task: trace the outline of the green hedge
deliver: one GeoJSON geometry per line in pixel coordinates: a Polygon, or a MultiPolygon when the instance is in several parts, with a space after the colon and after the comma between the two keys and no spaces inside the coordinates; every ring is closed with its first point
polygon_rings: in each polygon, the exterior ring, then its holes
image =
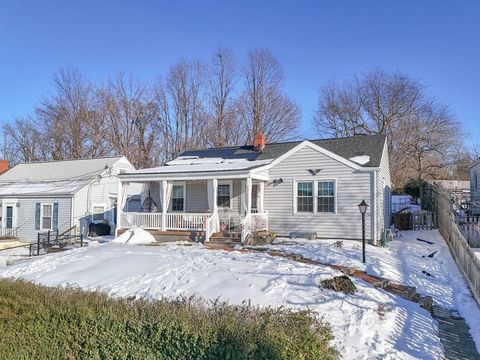
{"type": "Polygon", "coordinates": [[[209,303],[197,298],[151,301],[127,299],[113,299],[103,294],[73,289],[48,288],[17,280],[0,279],[0,358],[13,359],[195,359],[335,359],[339,354],[330,344],[332,336],[329,326],[307,311],[296,311],[285,309],[261,309],[248,306],[234,306],[221,303],[209,303]]]}

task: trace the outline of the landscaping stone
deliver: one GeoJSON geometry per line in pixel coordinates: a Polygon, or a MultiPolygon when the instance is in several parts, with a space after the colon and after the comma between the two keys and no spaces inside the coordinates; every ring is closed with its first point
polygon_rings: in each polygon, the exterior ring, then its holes
{"type": "Polygon", "coordinates": [[[330,289],[338,292],[342,292],[346,294],[354,294],[357,290],[356,286],[353,283],[349,277],[345,275],[341,275],[343,276],[338,276],[331,279],[322,280],[320,285],[324,288],[330,289]]]}
{"type": "Polygon", "coordinates": [[[432,297],[430,296],[425,296],[418,301],[418,303],[421,307],[430,312],[432,311],[433,301],[432,297]]]}

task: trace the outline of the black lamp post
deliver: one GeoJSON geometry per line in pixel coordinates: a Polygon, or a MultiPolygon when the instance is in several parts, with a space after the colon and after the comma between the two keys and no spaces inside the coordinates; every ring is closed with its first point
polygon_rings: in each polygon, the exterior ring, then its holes
{"type": "Polygon", "coordinates": [[[364,201],[366,200],[362,200],[362,202],[358,205],[360,213],[362,214],[362,262],[365,263],[365,217],[366,212],[369,205],[364,201]]]}

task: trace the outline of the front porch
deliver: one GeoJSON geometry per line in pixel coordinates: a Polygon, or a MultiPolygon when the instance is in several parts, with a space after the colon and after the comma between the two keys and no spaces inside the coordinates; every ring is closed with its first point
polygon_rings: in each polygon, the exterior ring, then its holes
{"type": "Polygon", "coordinates": [[[168,177],[151,174],[147,177],[126,174],[119,177],[119,196],[120,202],[117,215],[118,233],[130,228],[138,227],[148,230],[159,237],[163,234],[168,237],[174,232],[191,232],[190,238],[201,239],[207,242],[215,238],[223,237],[228,234],[242,242],[250,235],[258,231],[268,230],[268,213],[264,210],[263,197],[265,177],[261,176],[240,176],[230,177],[224,176],[200,178],[186,174],[176,174],[168,177]]]}

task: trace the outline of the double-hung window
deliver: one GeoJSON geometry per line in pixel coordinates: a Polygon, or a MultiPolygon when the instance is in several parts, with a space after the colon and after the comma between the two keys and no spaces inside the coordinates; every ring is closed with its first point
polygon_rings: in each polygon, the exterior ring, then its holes
{"type": "Polygon", "coordinates": [[[327,180],[305,181],[301,180],[296,182],[296,206],[296,213],[335,213],[336,209],[335,204],[336,199],[335,184],[335,180],[327,180]]]}
{"type": "Polygon", "coordinates": [[[217,206],[221,207],[230,208],[231,206],[232,185],[231,181],[226,183],[219,183],[217,186],[217,206]]]}
{"type": "Polygon", "coordinates": [[[53,208],[52,204],[42,204],[42,214],[41,218],[42,230],[52,230],[53,228],[52,219],[53,221],[53,208]]]}
{"type": "Polygon", "coordinates": [[[314,200],[313,193],[313,181],[301,181],[297,183],[297,212],[313,212],[314,208],[313,204],[314,200]]]}
{"type": "Polygon", "coordinates": [[[335,196],[334,181],[317,181],[317,212],[322,213],[335,213],[335,196]]]}
{"type": "Polygon", "coordinates": [[[172,211],[175,212],[184,212],[185,206],[185,186],[181,185],[173,185],[172,190],[172,211]]]}

